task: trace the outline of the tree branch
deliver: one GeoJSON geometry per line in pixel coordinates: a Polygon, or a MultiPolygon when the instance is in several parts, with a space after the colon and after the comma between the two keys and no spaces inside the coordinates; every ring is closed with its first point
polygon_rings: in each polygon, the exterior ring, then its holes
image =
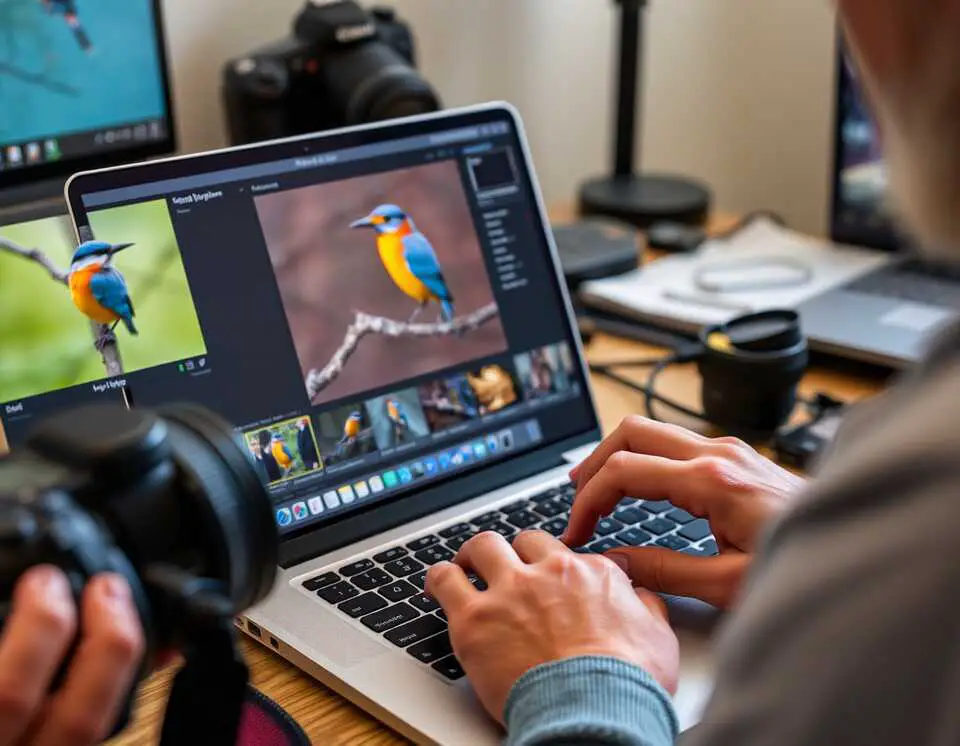
{"type": "Polygon", "coordinates": [[[348,327],[343,342],[330,361],[322,370],[310,370],[305,380],[308,395],[312,401],[341,374],[347,361],[356,351],[361,340],[367,335],[377,334],[391,338],[436,338],[460,335],[478,328],[498,316],[499,310],[494,302],[466,316],[458,318],[450,322],[441,322],[430,324],[408,323],[374,316],[361,312],[357,312],[353,323],[348,327]]]}
{"type": "Polygon", "coordinates": [[[35,262],[42,266],[54,280],[66,286],[67,282],[68,273],[58,268],[51,259],[38,249],[28,249],[6,238],[0,237],[0,250],[2,250],[35,262]]]}

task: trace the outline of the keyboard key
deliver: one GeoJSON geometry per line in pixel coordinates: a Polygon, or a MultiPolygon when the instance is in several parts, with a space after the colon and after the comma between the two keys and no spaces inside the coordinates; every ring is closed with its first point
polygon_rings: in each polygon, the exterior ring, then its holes
{"type": "Polygon", "coordinates": [[[641,507],[651,513],[658,514],[674,508],[672,504],[667,501],[643,501],[640,506],[641,507]]]}
{"type": "Polygon", "coordinates": [[[699,557],[711,557],[716,555],[716,551],[712,551],[707,547],[698,547],[691,545],[685,548],[681,551],[692,556],[699,557]]]}
{"type": "Polygon", "coordinates": [[[689,542],[672,534],[671,536],[660,537],[655,543],[659,546],[676,551],[680,551],[689,546],[689,542]]]}
{"type": "Polygon", "coordinates": [[[632,525],[640,523],[648,519],[650,516],[647,512],[635,506],[631,506],[618,509],[614,514],[614,518],[627,525],[632,525]]]}
{"type": "Polygon", "coordinates": [[[377,563],[384,564],[391,562],[407,555],[409,551],[403,547],[394,547],[377,554],[373,558],[377,563]]]}
{"type": "Polygon", "coordinates": [[[420,615],[411,607],[405,603],[400,603],[388,608],[363,617],[360,622],[376,633],[382,633],[416,618],[420,615]]]}
{"type": "Polygon", "coordinates": [[[422,663],[426,664],[430,664],[452,654],[452,646],[448,633],[443,633],[423,641],[407,648],[407,652],[422,663]]]}
{"type": "Polygon", "coordinates": [[[434,535],[428,535],[415,540],[408,543],[407,546],[410,550],[415,552],[424,549],[440,542],[440,538],[434,535]]]}
{"type": "Polygon", "coordinates": [[[508,515],[506,521],[510,524],[521,530],[527,529],[539,523],[543,518],[525,510],[508,515]]]}
{"type": "Polygon", "coordinates": [[[603,553],[616,548],[624,546],[618,541],[611,538],[604,538],[604,539],[589,545],[588,550],[594,553],[603,553]]]}
{"type": "Polygon", "coordinates": [[[439,609],[440,607],[438,603],[432,598],[424,594],[420,594],[410,599],[409,603],[423,613],[430,613],[439,609]]]}
{"type": "Polygon", "coordinates": [[[383,568],[388,572],[397,577],[405,577],[419,571],[423,570],[423,565],[412,558],[406,557],[389,563],[383,568]]]}
{"type": "Polygon", "coordinates": [[[330,604],[337,604],[360,595],[360,591],[348,582],[341,581],[336,584],[322,589],[317,592],[318,596],[330,604]]]}
{"type": "Polygon", "coordinates": [[[501,518],[501,514],[497,511],[492,511],[476,517],[471,522],[472,525],[478,527],[482,527],[492,523],[498,522],[501,518]]]}
{"type": "Polygon", "coordinates": [[[370,592],[351,600],[346,601],[340,604],[338,608],[349,616],[355,619],[365,615],[382,609],[388,606],[388,602],[375,593],[370,592]]]}
{"type": "Polygon", "coordinates": [[[464,523],[459,523],[445,529],[439,531],[438,533],[442,538],[447,539],[472,531],[471,525],[464,523]]]}
{"type": "Polygon", "coordinates": [[[554,500],[559,493],[555,489],[551,489],[535,495],[530,499],[535,503],[540,504],[554,500]]]}
{"type": "Polygon", "coordinates": [[[573,505],[575,498],[575,492],[571,491],[572,492],[560,494],[555,499],[563,503],[569,507],[573,505]]]}
{"type": "Polygon", "coordinates": [[[586,546],[577,547],[572,550],[576,553],[585,554],[589,554],[593,551],[590,547],[586,546]]]}
{"type": "Polygon", "coordinates": [[[445,621],[447,621],[447,616],[445,611],[441,608],[441,609],[437,611],[436,615],[441,619],[445,621]]]}
{"type": "Polygon", "coordinates": [[[641,525],[641,528],[650,533],[658,535],[666,534],[672,531],[677,526],[673,522],[665,520],[661,518],[656,518],[641,525]]]}
{"type": "Polygon", "coordinates": [[[710,536],[711,532],[709,524],[706,520],[700,519],[686,525],[679,532],[680,535],[689,540],[695,542],[710,536]]]}
{"type": "Polygon", "coordinates": [[[417,590],[412,584],[402,580],[379,588],[378,593],[391,602],[398,602],[416,594],[417,590]]]}
{"type": "Polygon", "coordinates": [[[500,522],[484,526],[484,531],[497,533],[508,539],[515,535],[517,532],[515,528],[500,522]]]}
{"type": "Polygon", "coordinates": [[[357,576],[352,579],[353,584],[363,591],[369,591],[390,582],[394,579],[390,574],[379,568],[375,568],[367,572],[357,576]]]}
{"type": "Polygon", "coordinates": [[[684,525],[695,520],[695,517],[688,513],[687,511],[677,508],[666,514],[666,518],[674,521],[679,524],[684,525]]]}
{"type": "Polygon", "coordinates": [[[719,554],[718,546],[715,540],[711,538],[709,541],[704,542],[701,546],[703,551],[709,553],[709,556],[715,556],[719,554]]]}
{"type": "Polygon", "coordinates": [[[461,549],[463,545],[477,534],[471,529],[469,532],[459,535],[447,540],[446,544],[448,548],[457,553],[461,549]]]}
{"type": "Polygon", "coordinates": [[[448,561],[453,559],[455,554],[444,546],[431,546],[416,553],[415,557],[420,561],[428,565],[432,565],[442,561],[448,561]]]}
{"type": "Polygon", "coordinates": [[[610,518],[604,518],[597,522],[596,533],[601,536],[608,536],[624,529],[626,526],[617,520],[610,518]]]}
{"type": "Polygon", "coordinates": [[[462,678],[465,674],[457,659],[452,655],[433,664],[432,668],[450,680],[456,680],[462,678]]]}
{"type": "Polygon", "coordinates": [[[529,508],[530,504],[528,500],[521,500],[514,502],[500,508],[499,511],[504,514],[511,514],[525,511],[529,508]]]}
{"type": "Polygon", "coordinates": [[[426,575],[426,571],[409,576],[406,580],[421,590],[425,589],[426,575]]]}
{"type": "Polygon", "coordinates": [[[487,590],[488,586],[486,582],[478,576],[474,574],[468,574],[468,580],[475,586],[478,591],[483,591],[487,590]]]}
{"type": "Polygon", "coordinates": [[[405,647],[425,640],[445,631],[448,627],[443,621],[434,616],[425,616],[396,628],[387,632],[384,636],[388,641],[399,647],[405,647]]]}
{"type": "Polygon", "coordinates": [[[642,546],[653,540],[651,535],[635,527],[633,527],[616,535],[616,539],[630,546],[642,546]]]}
{"type": "Polygon", "coordinates": [[[551,518],[567,513],[570,507],[564,503],[554,499],[534,506],[534,511],[544,517],[551,518]]]}
{"type": "Polygon", "coordinates": [[[369,559],[363,559],[340,568],[339,572],[344,577],[351,577],[366,571],[374,567],[373,561],[369,559]]]}
{"type": "Polygon", "coordinates": [[[547,522],[540,526],[540,529],[556,537],[558,537],[562,535],[566,529],[567,523],[566,519],[562,518],[556,518],[547,522]]]}
{"type": "Polygon", "coordinates": [[[309,591],[316,591],[340,581],[340,577],[335,572],[328,572],[309,579],[303,582],[303,587],[309,591]]]}

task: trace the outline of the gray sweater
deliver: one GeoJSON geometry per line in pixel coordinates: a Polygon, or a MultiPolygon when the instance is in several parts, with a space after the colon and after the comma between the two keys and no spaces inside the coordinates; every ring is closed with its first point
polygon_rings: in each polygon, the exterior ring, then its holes
{"type": "MultiPolygon", "coordinates": [[[[743,602],[728,621],[721,636],[717,686],[700,726],[685,739],[685,746],[953,746],[960,740],[960,329],[948,329],[925,362],[894,389],[852,413],[812,487],[770,533],[754,565],[743,602]]],[[[643,671],[606,659],[580,659],[529,672],[512,690],[506,713],[512,744],[628,744],[666,746],[676,737],[675,719],[665,694],[643,671]]]]}

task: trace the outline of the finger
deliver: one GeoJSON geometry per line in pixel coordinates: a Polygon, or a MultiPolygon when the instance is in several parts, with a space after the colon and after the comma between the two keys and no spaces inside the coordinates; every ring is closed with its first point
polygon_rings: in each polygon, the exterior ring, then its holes
{"type": "Polygon", "coordinates": [[[111,731],[137,674],[144,650],[144,640],[139,618],[126,581],[120,576],[104,575],[93,579],[85,590],[82,601],[82,627],[84,634],[71,664],[63,688],[51,699],[48,718],[34,740],[34,746],[84,746],[101,742],[111,731]]]}
{"type": "Polygon", "coordinates": [[[614,550],[607,554],[611,559],[622,558],[626,559],[626,571],[635,585],[653,592],[695,598],[720,608],[728,608],[734,601],[750,562],[750,555],[734,554],[708,558],[696,557],[669,550],[656,548],[614,550]]]}
{"type": "Polygon", "coordinates": [[[673,460],[661,457],[644,455],[621,451],[610,458],[577,496],[572,507],[567,529],[561,540],[570,546],[580,546],[591,537],[599,519],[609,514],[624,497],[642,493],[645,498],[656,499],[667,498],[677,492],[679,487],[687,488],[689,472],[686,465],[694,462],[673,460]]]}
{"type": "Polygon", "coordinates": [[[513,549],[524,562],[531,564],[538,562],[556,553],[570,551],[563,543],[546,532],[540,531],[525,531],[516,538],[512,545],[513,549]]]}
{"type": "Polygon", "coordinates": [[[520,567],[522,562],[510,545],[502,536],[494,532],[487,531],[472,538],[465,543],[454,560],[462,569],[474,571],[491,586],[501,577],[520,567]]]}
{"type": "Polygon", "coordinates": [[[459,610],[475,593],[479,593],[470,582],[461,567],[449,562],[440,562],[431,567],[427,574],[425,592],[439,603],[448,615],[455,615],[459,610]]]}
{"type": "Polygon", "coordinates": [[[60,570],[48,566],[39,566],[25,573],[16,588],[13,601],[13,612],[6,621],[0,641],[0,744],[14,743],[21,736],[45,699],[50,684],[76,633],[76,612],[68,581],[60,570]]]}
{"type": "Polygon", "coordinates": [[[576,469],[578,491],[586,485],[599,471],[611,456],[620,451],[625,451],[676,460],[689,460],[702,454],[709,441],[706,437],[676,425],[657,422],[641,417],[636,416],[625,419],[612,434],[601,443],[588,458],[583,461],[576,469]]]}
{"type": "Polygon", "coordinates": [[[636,588],[635,592],[637,596],[651,612],[655,616],[665,621],[669,621],[669,615],[666,604],[662,598],[653,592],[643,588],[636,588]]]}

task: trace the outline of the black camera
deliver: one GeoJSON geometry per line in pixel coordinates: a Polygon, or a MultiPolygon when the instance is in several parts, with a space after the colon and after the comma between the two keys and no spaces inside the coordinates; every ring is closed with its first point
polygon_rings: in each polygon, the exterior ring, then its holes
{"type": "MultiPolygon", "coordinates": [[[[153,413],[116,406],[94,406],[63,413],[38,425],[22,449],[0,461],[0,623],[8,618],[13,590],[21,575],[33,565],[54,564],[66,573],[78,602],[86,582],[101,572],[120,573],[129,582],[146,638],[147,650],[141,673],[145,675],[154,668],[158,652],[182,650],[187,660],[185,679],[189,685],[191,660],[207,656],[206,670],[212,670],[208,656],[226,654],[209,643],[217,635],[232,635],[232,616],[265,598],[275,581],[279,542],[272,505],[248,453],[227,423],[202,408],[180,404],[153,413]]],[[[233,650],[232,636],[227,638],[227,658],[233,650]]],[[[239,715],[239,702],[227,704],[239,715]]]]}
{"type": "Polygon", "coordinates": [[[392,8],[375,7],[369,13],[353,0],[310,0],[295,20],[293,36],[226,64],[223,94],[231,143],[236,145],[436,111],[441,108],[438,96],[428,82],[417,72],[414,40],[409,26],[397,18],[392,8]]]}

